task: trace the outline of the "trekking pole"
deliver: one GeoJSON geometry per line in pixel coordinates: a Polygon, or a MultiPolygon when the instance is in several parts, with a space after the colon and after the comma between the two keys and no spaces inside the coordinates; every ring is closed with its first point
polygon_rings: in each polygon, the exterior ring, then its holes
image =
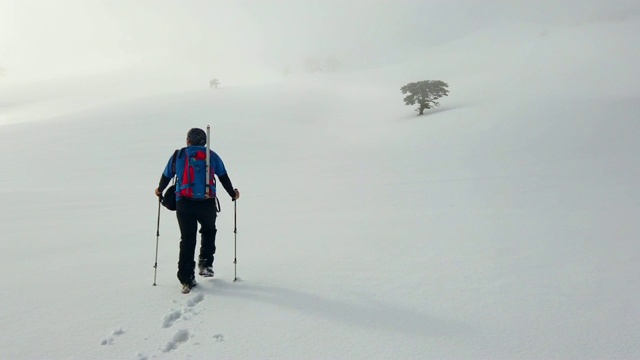
{"type": "Polygon", "coordinates": [[[234,282],[240,281],[240,278],[237,277],[237,200],[234,200],[234,278],[234,282]]]}
{"type": "Polygon", "coordinates": [[[211,195],[210,186],[210,127],[211,126],[207,125],[206,138],[206,174],[205,181],[206,185],[205,190],[205,198],[209,198],[211,195]]]}
{"type": "Polygon", "coordinates": [[[157,222],[156,243],[155,259],[154,268],[154,279],[153,286],[156,286],[157,269],[158,263],[158,250],[159,236],[160,216],[160,212],[161,208],[160,207],[162,198],[160,196],[158,199],[158,211],[157,222]]]}

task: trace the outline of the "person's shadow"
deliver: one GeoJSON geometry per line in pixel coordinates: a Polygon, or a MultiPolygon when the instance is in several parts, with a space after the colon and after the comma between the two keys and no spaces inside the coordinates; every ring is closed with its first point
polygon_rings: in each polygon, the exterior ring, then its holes
{"type": "Polygon", "coordinates": [[[286,308],[359,327],[370,328],[411,335],[438,337],[458,336],[471,331],[463,325],[452,320],[440,319],[428,315],[421,311],[405,309],[360,295],[354,302],[324,298],[317,295],[280,287],[263,285],[256,285],[244,281],[230,282],[219,279],[212,279],[208,281],[214,286],[208,287],[201,287],[200,291],[216,296],[236,297],[286,308]]]}

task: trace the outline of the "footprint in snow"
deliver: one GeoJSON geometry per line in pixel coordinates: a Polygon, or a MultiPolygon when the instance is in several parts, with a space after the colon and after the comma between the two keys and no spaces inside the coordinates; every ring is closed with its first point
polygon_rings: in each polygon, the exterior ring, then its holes
{"type": "Polygon", "coordinates": [[[198,294],[189,300],[187,301],[186,305],[189,307],[193,307],[197,305],[199,303],[204,300],[204,294],[200,293],[198,294]]]}
{"type": "Polygon", "coordinates": [[[175,334],[174,335],[170,341],[168,342],[163,350],[163,352],[168,352],[176,350],[178,347],[189,340],[190,336],[189,330],[185,329],[181,329],[175,334]]]}
{"type": "Polygon", "coordinates": [[[114,342],[116,337],[120,336],[125,333],[124,332],[121,328],[112,332],[112,336],[102,340],[101,345],[112,345],[114,342]]]}
{"type": "MultiPolygon", "coordinates": [[[[185,314],[193,313],[193,309],[191,309],[204,300],[204,294],[200,293],[195,296],[187,301],[184,308],[179,310],[175,310],[164,317],[163,322],[163,328],[168,328],[174,325],[175,322],[181,318],[185,314]]],[[[189,316],[185,317],[188,321],[189,316]]]]}
{"type": "Polygon", "coordinates": [[[181,318],[182,315],[181,310],[177,310],[165,316],[163,322],[163,328],[168,328],[172,326],[177,320],[181,318]]]}

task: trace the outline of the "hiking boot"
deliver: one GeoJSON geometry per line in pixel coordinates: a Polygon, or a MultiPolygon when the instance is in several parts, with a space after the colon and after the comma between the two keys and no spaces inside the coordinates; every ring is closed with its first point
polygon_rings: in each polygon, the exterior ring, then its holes
{"type": "Polygon", "coordinates": [[[194,288],[197,284],[194,278],[192,278],[187,281],[182,283],[182,293],[186,294],[190,292],[192,288],[194,288]]]}
{"type": "Polygon", "coordinates": [[[214,272],[211,266],[201,266],[203,267],[199,267],[199,275],[203,277],[209,278],[214,276],[214,272]]]}

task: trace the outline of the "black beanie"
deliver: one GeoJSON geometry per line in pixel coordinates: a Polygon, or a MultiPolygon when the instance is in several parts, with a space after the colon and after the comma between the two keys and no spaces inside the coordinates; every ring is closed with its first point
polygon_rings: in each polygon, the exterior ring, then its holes
{"type": "Polygon", "coordinates": [[[197,128],[194,128],[190,129],[187,135],[187,139],[190,141],[191,145],[198,146],[202,146],[206,145],[207,137],[206,138],[206,134],[203,129],[197,128]]]}

